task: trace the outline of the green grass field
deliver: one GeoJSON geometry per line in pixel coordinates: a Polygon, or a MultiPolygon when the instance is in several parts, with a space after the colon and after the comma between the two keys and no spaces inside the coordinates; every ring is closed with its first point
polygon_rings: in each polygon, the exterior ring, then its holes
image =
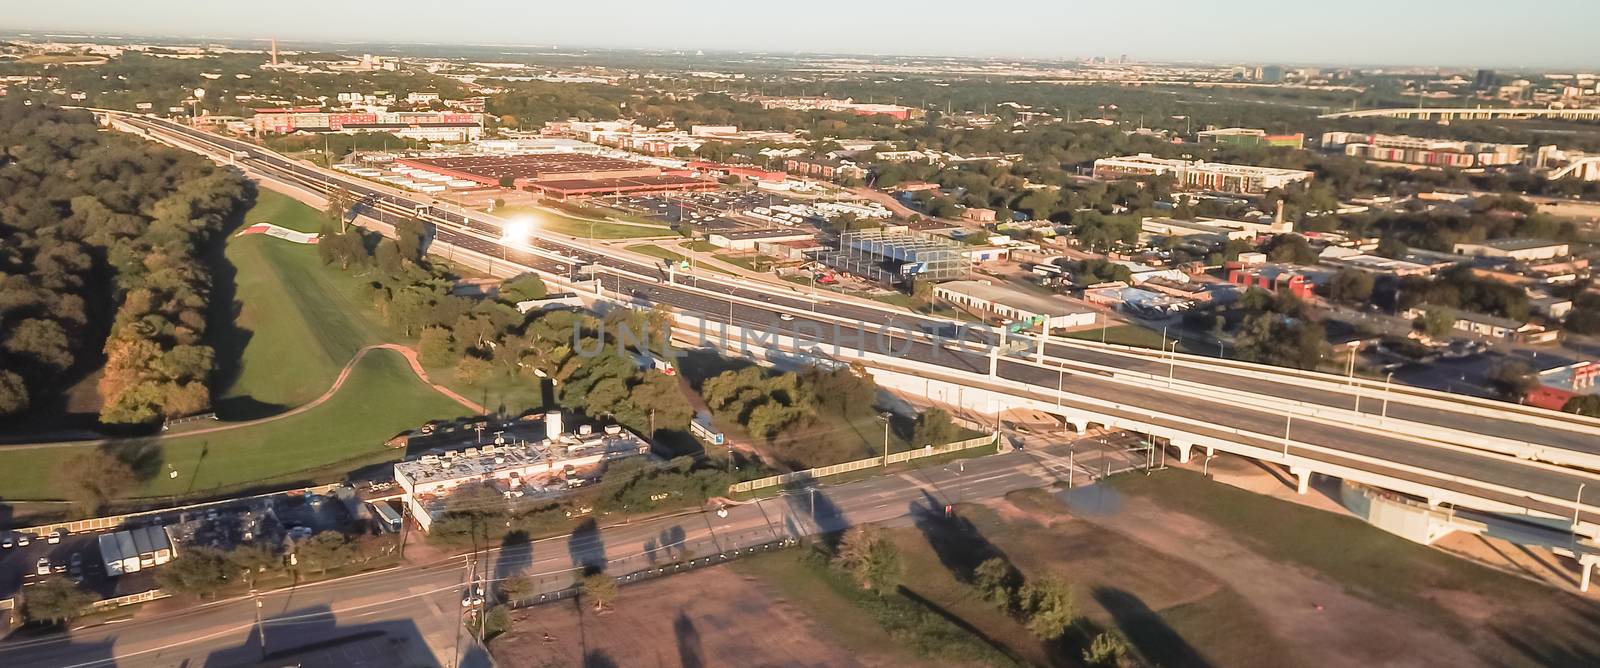
{"type": "MultiPolygon", "coordinates": [[[[234,288],[217,291],[235,305],[223,304],[213,332],[223,384],[216,406],[221,419],[240,421],[278,414],[317,398],[332,385],[343,366],[364,346],[400,339],[386,332],[363,292],[362,278],[321,264],[314,246],[300,245],[260,234],[229,238],[224,252],[229,264],[218,272],[219,282],[231,275],[234,288]]],[[[390,437],[429,420],[464,415],[466,409],[421,383],[400,354],[382,350],[370,353],[355,366],[342,389],[325,404],[293,417],[209,434],[133,440],[117,447],[123,457],[136,463],[143,482],[128,496],[145,497],[208,495],[260,485],[282,486],[291,481],[332,480],[357,467],[400,455],[382,445],[390,437]]],[[[76,448],[22,450],[0,450],[0,488],[7,500],[59,499],[50,471],[76,448]]],[[[306,232],[320,228],[320,213],[285,196],[262,190],[245,222],[267,222],[306,232]]],[[[454,384],[446,373],[435,379],[472,398],[482,398],[479,388],[454,384]]],[[[184,426],[192,431],[220,425],[204,422],[184,426]]]]}
{"type": "MultiPolygon", "coordinates": [[[[1063,337],[1098,342],[1103,342],[1110,344],[1144,348],[1155,350],[1161,349],[1163,340],[1161,332],[1135,323],[1105,327],[1104,332],[1100,329],[1088,329],[1064,334],[1063,337]]],[[[1187,344],[1180,341],[1177,347],[1177,352],[1193,352],[1187,344]]],[[[1166,346],[1171,346],[1172,338],[1165,338],[1166,346]]]]}
{"type": "Polygon", "coordinates": [[[508,206],[495,210],[494,215],[504,218],[511,219],[526,217],[532,220],[536,230],[547,230],[566,235],[586,239],[592,234],[594,239],[605,240],[667,236],[677,234],[667,225],[653,226],[601,222],[591,223],[585,220],[556,213],[547,210],[516,206],[508,206]]]}
{"type": "MultiPolygon", "coordinates": [[[[214,494],[262,485],[282,486],[292,481],[323,481],[340,479],[346,470],[400,456],[401,452],[384,447],[385,440],[428,419],[458,417],[466,412],[461,406],[421,384],[400,354],[382,350],[370,353],[355,366],[344,387],[325,404],[307,412],[278,420],[217,433],[138,441],[116,446],[115,451],[134,463],[142,481],[129,497],[157,497],[214,494]]],[[[9,500],[40,500],[60,498],[50,473],[56,463],[79,448],[43,448],[0,451],[0,485],[9,500]]]]}
{"type": "MultiPolygon", "coordinates": [[[[361,278],[321,265],[315,246],[295,244],[262,235],[247,235],[230,238],[225,253],[235,272],[237,312],[233,328],[217,328],[218,359],[224,362],[218,377],[230,380],[219,394],[218,411],[223,420],[255,418],[309,401],[325,391],[359,348],[386,341],[383,329],[365,296],[361,278]]],[[[246,224],[267,222],[302,231],[316,231],[322,223],[321,213],[280,194],[262,190],[254,207],[246,214],[246,224]]]]}

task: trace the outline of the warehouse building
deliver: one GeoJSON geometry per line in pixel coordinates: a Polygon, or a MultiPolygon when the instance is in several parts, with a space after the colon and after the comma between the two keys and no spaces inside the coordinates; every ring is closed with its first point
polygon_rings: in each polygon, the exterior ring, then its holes
{"type": "Polygon", "coordinates": [[[740,251],[754,251],[760,244],[805,241],[813,240],[815,235],[810,232],[793,229],[773,228],[769,229],[747,229],[712,232],[707,237],[708,242],[719,247],[740,251]]]}
{"type": "Polygon", "coordinates": [[[1569,255],[1571,249],[1567,243],[1541,239],[1525,238],[1516,238],[1477,242],[1466,242],[1454,244],[1453,252],[1457,254],[1476,257],[1503,258],[1523,262],[1552,259],[1569,255]]]}
{"type": "Polygon", "coordinates": [[[1045,334],[1060,330],[1094,325],[1097,321],[1097,313],[1091,309],[1054,296],[1045,296],[993,284],[988,281],[960,280],[938,284],[934,289],[935,296],[985,321],[998,324],[1029,323],[1028,328],[1041,327],[1045,334]]]}
{"type": "Polygon", "coordinates": [[[1251,147],[1261,146],[1301,148],[1304,142],[1304,133],[1272,135],[1261,129],[1243,128],[1234,127],[1202,131],[1198,133],[1198,141],[1202,144],[1218,144],[1251,147]]]}

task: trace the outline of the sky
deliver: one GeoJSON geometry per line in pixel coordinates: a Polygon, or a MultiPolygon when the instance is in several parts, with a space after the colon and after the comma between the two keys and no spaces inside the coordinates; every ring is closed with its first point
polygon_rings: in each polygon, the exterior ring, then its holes
{"type": "Polygon", "coordinates": [[[1228,0],[1054,0],[877,2],[857,0],[701,0],[697,2],[610,0],[594,4],[570,1],[405,0],[221,2],[214,0],[7,0],[0,29],[113,34],[358,42],[397,42],[742,51],[1068,58],[1127,55],[1134,60],[1234,62],[1295,64],[1404,65],[1600,70],[1600,51],[1593,39],[1600,22],[1600,0],[1228,0]]]}

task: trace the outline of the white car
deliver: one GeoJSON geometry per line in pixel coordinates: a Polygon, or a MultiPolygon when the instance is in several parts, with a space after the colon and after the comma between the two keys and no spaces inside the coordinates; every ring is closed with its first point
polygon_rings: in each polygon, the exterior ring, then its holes
{"type": "Polygon", "coordinates": [[[794,320],[795,316],[789,313],[781,313],[780,316],[780,320],[785,322],[794,320]]]}
{"type": "Polygon", "coordinates": [[[31,542],[31,536],[27,533],[18,533],[16,539],[16,545],[19,547],[23,547],[28,546],[31,542]]]}
{"type": "Polygon", "coordinates": [[[43,576],[49,575],[51,571],[51,565],[48,558],[42,557],[38,559],[36,566],[36,575],[43,576]]]}
{"type": "Polygon", "coordinates": [[[58,529],[47,535],[47,544],[60,544],[64,533],[58,529]]]}
{"type": "Polygon", "coordinates": [[[14,538],[8,534],[0,537],[0,548],[9,549],[14,546],[14,538]]]}

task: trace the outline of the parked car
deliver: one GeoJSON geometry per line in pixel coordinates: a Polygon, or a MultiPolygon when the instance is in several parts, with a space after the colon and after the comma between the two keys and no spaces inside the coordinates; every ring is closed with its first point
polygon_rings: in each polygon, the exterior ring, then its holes
{"type": "Polygon", "coordinates": [[[15,546],[15,539],[10,534],[6,534],[0,537],[0,549],[9,549],[15,546]]]}
{"type": "Polygon", "coordinates": [[[35,571],[36,575],[45,576],[50,574],[51,566],[49,560],[46,558],[42,557],[37,560],[35,571]]]}
{"type": "Polygon", "coordinates": [[[63,534],[62,530],[58,529],[47,535],[47,544],[58,544],[62,541],[63,534]]]}
{"type": "Polygon", "coordinates": [[[32,539],[31,535],[25,532],[18,532],[16,540],[16,545],[19,547],[24,547],[29,545],[32,539]]]}

